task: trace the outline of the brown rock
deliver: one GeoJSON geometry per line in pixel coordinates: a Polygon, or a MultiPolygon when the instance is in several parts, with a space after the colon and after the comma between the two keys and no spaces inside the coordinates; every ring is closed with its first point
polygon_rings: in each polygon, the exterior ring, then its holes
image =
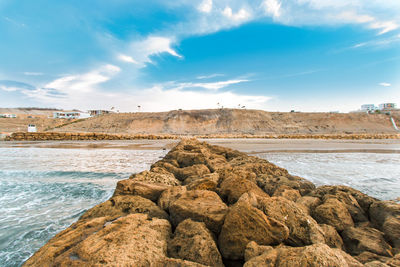
{"type": "Polygon", "coordinates": [[[376,229],[368,227],[357,228],[353,227],[348,227],[341,233],[347,252],[353,255],[357,255],[363,253],[361,252],[368,251],[379,255],[388,256],[392,256],[391,248],[389,244],[387,244],[383,237],[383,233],[376,229]]]}
{"type": "Polygon", "coordinates": [[[220,234],[218,240],[220,251],[224,258],[235,260],[244,258],[244,253],[246,246],[250,241],[254,241],[262,245],[276,245],[286,240],[289,234],[289,229],[283,224],[272,218],[268,218],[264,213],[250,204],[246,199],[249,194],[244,194],[234,206],[230,207],[220,234]]]}
{"type": "Polygon", "coordinates": [[[225,216],[228,210],[228,208],[225,203],[223,203],[219,196],[214,192],[206,190],[194,190],[192,191],[188,191],[182,194],[182,196],[177,200],[173,202],[169,209],[171,220],[174,225],[178,225],[182,221],[188,218],[197,221],[204,222],[208,229],[218,234],[224,221],[225,216]]]}
{"type": "Polygon", "coordinates": [[[351,194],[346,192],[339,191],[334,195],[332,195],[328,194],[324,195],[323,200],[324,201],[329,198],[335,198],[346,205],[347,208],[352,217],[353,221],[356,223],[363,222],[367,222],[368,220],[367,216],[363,209],[362,209],[357,201],[351,194]]]}
{"type": "Polygon", "coordinates": [[[308,214],[311,215],[311,211],[315,209],[317,206],[321,204],[321,200],[319,198],[315,197],[308,196],[304,196],[300,198],[295,202],[308,214]]]}
{"type": "Polygon", "coordinates": [[[259,196],[267,198],[270,197],[254,183],[246,179],[242,178],[239,178],[233,177],[231,178],[225,178],[222,182],[220,186],[220,194],[223,199],[227,199],[228,203],[231,204],[235,203],[244,193],[253,193],[259,196]]]}
{"type": "Polygon", "coordinates": [[[283,185],[285,185],[291,188],[299,191],[302,196],[303,196],[315,189],[315,185],[309,181],[303,178],[286,174],[285,176],[281,175],[282,176],[277,176],[269,174],[261,174],[257,176],[256,182],[258,186],[270,195],[273,195],[276,189],[283,185]]]}
{"type": "Polygon", "coordinates": [[[363,266],[368,267],[389,267],[388,265],[379,261],[372,261],[367,263],[363,266]]]}
{"type": "Polygon", "coordinates": [[[365,251],[360,254],[353,257],[355,258],[355,259],[364,264],[368,262],[375,261],[379,261],[384,263],[390,259],[391,258],[375,254],[368,251],[365,251]]]}
{"type": "Polygon", "coordinates": [[[123,195],[138,195],[156,202],[163,191],[167,189],[169,187],[165,185],[159,185],[135,181],[135,179],[125,179],[127,180],[122,180],[117,183],[117,185],[116,189],[114,193],[114,196],[123,195]]]}
{"type": "Polygon", "coordinates": [[[168,244],[168,256],[199,263],[210,266],[223,266],[222,259],[214,240],[213,234],[207,229],[204,223],[192,221],[191,219],[186,219],[179,224],[176,229],[173,237],[168,244]]]}
{"type": "Polygon", "coordinates": [[[187,189],[190,190],[205,190],[216,191],[217,189],[217,185],[218,185],[215,181],[205,178],[203,179],[199,179],[192,182],[187,185],[187,189]]]}
{"type": "Polygon", "coordinates": [[[327,266],[331,267],[364,266],[344,252],[338,249],[333,249],[324,244],[315,244],[310,246],[300,247],[280,247],[268,251],[257,257],[252,258],[244,264],[244,267],[256,267],[263,266],[280,267],[286,266],[297,267],[305,266],[314,267],[327,266]]]}
{"type": "Polygon", "coordinates": [[[270,220],[272,218],[287,226],[289,230],[289,237],[285,241],[286,244],[293,246],[302,246],[317,243],[325,243],[324,233],[315,220],[296,205],[296,203],[285,198],[281,197],[271,197],[271,198],[259,200],[259,207],[270,220]]]}
{"type": "Polygon", "coordinates": [[[175,187],[171,187],[162,192],[162,193],[158,200],[158,206],[163,209],[167,211],[169,211],[169,207],[171,206],[173,202],[180,198],[187,190],[186,186],[173,186],[175,187]]]}
{"type": "Polygon", "coordinates": [[[138,181],[153,184],[157,184],[175,186],[182,184],[175,177],[172,173],[166,172],[142,171],[144,172],[132,175],[130,178],[135,180],[133,181],[138,181]]]}
{"type": "Polygon", "coordinates": [[[388,260],[387,262],[386,260],[386,264],[391,267],[396,267],[400,266],[400,253],[399,253],[397,254],[393,257],[394,258],[388,260]]]}
{"type": "Polygon", "coordinates": [[[301,196],[298,190],[293,189],[285,185],[281,185],[275,190],[273,196],[276,197],[283,197],[289,200],[296,202],[301,196]]]}
{"type": "Polygon", "coordinates": [[[107,217],[109,221],[113,220],[117,218],[125,216],[129,214],[137,213],[141,213],[148,214],[149,218],[153,218],[168,219],[168,215],[165,211],[161,209],[153,202],[140,196],[124,195],[115,196],[107,201],[96,206],[90,209],[83,214],[80,219],[90,219],[100,217],[107,217]]]}
{"type": "Polygon", "coordinates": [[[103,218],[96,218],[83,224],[77,225],[79,229],[70,227],[61,234],[56,236],[40,250],[26,262],[24,266],[133,266],[149,266],[166,257],[167,241],[171,232],[170,223],[166,220],[154,218],[150,220],[146,214],[132,214],[121,218],[104,227],[98,228],[98,222],[102,223],[103,218]],[[85,229],[92,221],[97,231],[88,232],[83,236],[81,231],[85,229]],[[80,238],[73,240],[75,242],[71,244],[70,235],[74,235],[78,230],[80,238]],[[64,247],[64,250],[59,250],[60,245],[64,247]]]}
{"type": "Polygon", "coordinates": [[[343,192],[351,194],[356,200],[359,204],[362,209],[367,213],[369,209],[369,206],[374,202],[378,200],[376,199],[371,197],[357,190],[347,186],[320,186],[308,195],[318,197],[322,199],[324,195],[328,194],[332,195],[336,195],[339,192],[343,192]]]}
{"type": "Polygon", "coordinates": [[[350,214],[347,209],[345,205],[336,199],[328,198],[323,204],[316,207],[312,214],[313,218],[315,218],[318,223],[324,224],[328,224],[334,227],[339,232],[343,231],[346,228],[350,226],[354,226],[354,223],[350,214]]]}
{"type": "Polygon", "coordinates": [[[180,169],[177,172],[176,177],[182,181],[186,179],[187,178],[192,176],[201,178],[203,176],[210,173],[210,171],[206,165],[202,164],[198,164],[190,166],[180,169]]]}
{"type": "Polygon", "coordinates": [[[321,224],[319,225],[322,230],[324,234],[325,240],[325,242],[329,247],[334,248],[340,248],[338,249],[344,250],[344,246],[343,241],[341,237],[333,226],[325,224],[321,224]]]}
{"type": "Polygon", "coordinates": [[[219,174],[217,173],[210,173],[208,174],[202,175],[201,177],[197,176],[191,176],[185,179],[183,183],[185,185],[187,185],[198,180],[207,179],[212,181],[216,183],[217,185],[219,182],[219,174]]]}
{"type": "Polygon", "coordinates": [[[378,229],[382,231],[389,242],[396,248],[400,248],[400,204],[393,201],[375,201],[370,207],[369,213],[372,222],[378,229]]]}
{"type": "Polygon", "coordinates": [[[248,243],[245,250],[245,254],[244,258],[245,262],[249,261],[251,258],[259,256],[269,251],[275,249],[271,246],[266,246],[258,245],[256,242],[252,241],[248,243]]]}
{"type": "Polygon", "coordinates": [[[165,258],[158,261],[158,262],[150,266],[155,267],[205,267],[207,266],[194,262],[180,259],[170,258],[165,258]]]}

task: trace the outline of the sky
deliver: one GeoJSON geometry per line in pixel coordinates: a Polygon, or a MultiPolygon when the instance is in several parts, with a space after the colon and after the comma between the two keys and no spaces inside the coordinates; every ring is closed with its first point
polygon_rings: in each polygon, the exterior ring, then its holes
{"type": "Polygon", "coordinates": [[[164,111],[176,109],[230,108],[262,109],[268,111],[335,111],[346,112],[359,109],[361,104],[400,103],[400,0],[241,0],[176,0],[172,1],[158,0],[72,0],[62,1],[40,0],[0,0],[0,107],[42,107],[70,109],[114,109],[122,112],[151,111],[164,111]]]}

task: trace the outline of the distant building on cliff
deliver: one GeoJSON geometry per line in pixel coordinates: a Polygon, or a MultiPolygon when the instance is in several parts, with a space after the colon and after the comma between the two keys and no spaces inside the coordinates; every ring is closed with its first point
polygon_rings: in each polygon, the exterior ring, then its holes
{"type": "Polygon", "coordinates": [[[58,111],[53,113],[53,118],[64,119],[76,119],[80,118],[80,112],[74,111],[58,111]]]}
{"type": "Polygon", "coordinates": [[[16,118],[17,117],[16,114],[0,114],[0,118],[16,118]]]}
{"type": "Polygon", "coordinates": [[[362,105],[361,106],[361,111],[368,112],[373,112],[378,108],[373,104],[364,104],[362,105]]]}
{"type": "Polygon", "coordinates": [[[29,124],[28,126],[28,130],[27,128],[28,132],[37,132],[37,130],[36,125],[32,124],[29,124]]]}
{"type": "Polygon", "coordinates": [[[379,105],[379,109],[382,110],[391,110],[396,109],[396,104],[394,103],[383,103],[379,105]]]}
{"type": "Polygon", "coordinates": [[[104,110],[90,110],[88,111],[91,117],[102,115],[112,113],[112,111],[104,110]]]}

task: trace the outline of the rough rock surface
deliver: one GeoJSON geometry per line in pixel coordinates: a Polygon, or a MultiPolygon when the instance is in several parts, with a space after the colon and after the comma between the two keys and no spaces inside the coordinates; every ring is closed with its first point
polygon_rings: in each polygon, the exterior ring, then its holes
{"type": "Polygon", "coordinates": [[[195,262],[211,266],[224,266],[212,233],[207,228],[204,223],[192,221],[191,219],[186,219],[177,226],[173,237],[168,244],[168,255],[171,257],[195,262]]]}
{"type": "Polygon", "coordinates": [[[132,175],[130,179],[119,181],[112,198],[90,209],[75,223],[55,236],[26,262],[25,266],[191,266],[266,266],[362,266],[361,262],[367,266],[400,266],[400,205],[395,202],[378,200],[347,186],[324,186],[318,187],[303,178],[291,175],[285,170],[265,160],[234,150],[188,139],[180,142],[162,159],[151,166],[150,170],[132,175]]]}
{"type": "Polygon", "coordinates": [[[223,202],[218,195],[214,192],[206,190],[194,190],[183,193],[179,199],[173,202],[169,209],[171,220],[174,225],[178,225],[182,221],[188,218],[198,221],[204,222],[209,229],[216,233],[219,233],[228,209],[227,205],[223,202]]]}
{"type": "Polygon", "coordinates": [[[292,267],[303,266],[317,267],[324,266],[336,267],[357,266],[363,266],[363,265],[339,249],[333,249],[324,244],[315,244],[310,246],[300,247],[279,247],[274,249],[272,248],[259,256],[252,258],[245,263],[244,267],[275,266],[294,266],[292,267]]]}
{"type": "Polygon", "coordinates": [[[218,239],[219,248],[224,258],[235,260],[244,258],[244,253],[246,246],[250,241],[254,241],[262,245],[276,245],[281,243],[289,237],[289,229],[283,224],[273,218],[269,218],[260,210],[252,206],[243,196],[236,204],[229,208],[229,212],[226,216],[225,221],[218,239]]]}

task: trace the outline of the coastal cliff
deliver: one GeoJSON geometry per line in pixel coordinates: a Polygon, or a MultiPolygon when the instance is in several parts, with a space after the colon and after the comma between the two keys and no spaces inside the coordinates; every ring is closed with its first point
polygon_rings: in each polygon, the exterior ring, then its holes
{"type": "Polygon", "coordinates": [[[267,161],[241,152],[191,139],[182,141],[162,159],[151,166],[150,170],[135,174],[128,179],[119,181],[113,196],[108,200],[86,211],[77,222],[58,234],[26,261],[25,266],[241,266],[400,266],[400,205],[390,201],[380,201],[347,186],[316,186],[303,178],[291,175],[286,170],[267,161]]]}

